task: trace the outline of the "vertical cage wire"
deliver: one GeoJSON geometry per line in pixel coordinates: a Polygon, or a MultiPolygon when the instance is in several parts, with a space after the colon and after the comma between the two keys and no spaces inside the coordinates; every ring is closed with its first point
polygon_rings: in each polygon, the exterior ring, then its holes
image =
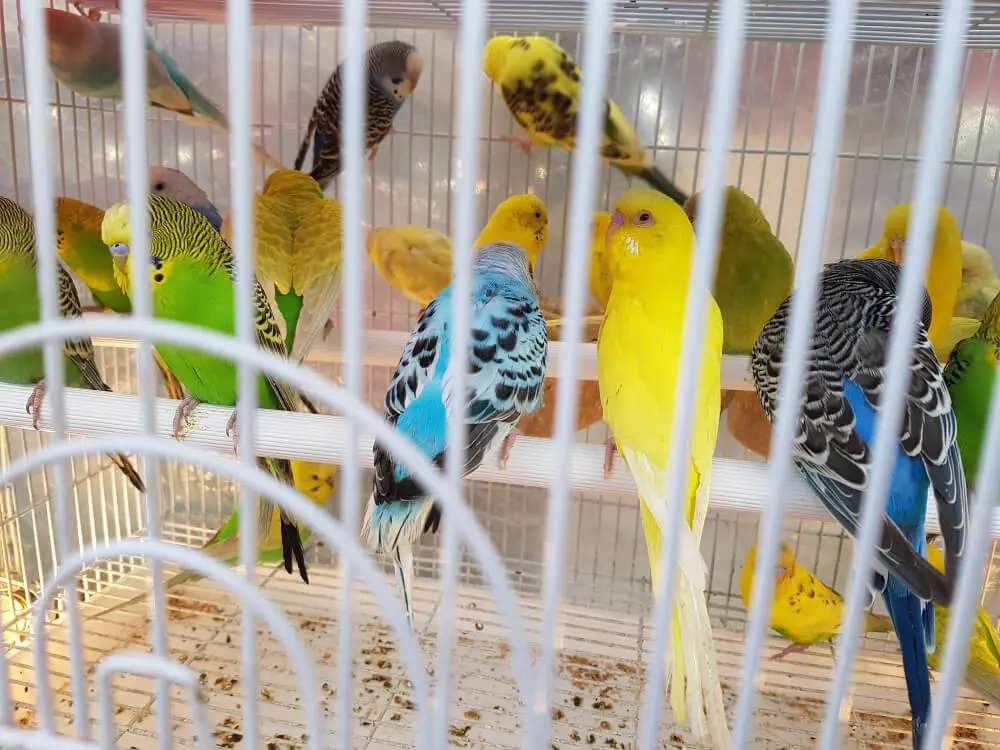
{"type": "Polygon", "coordinates": [[[857,11],[857,0],[847,0],[830,7],[819,82],[820,99],[815,123],[812,158],[816,163],[809,173],[802,235],[795,266],[795,286],[778,398],[778,412],[773,431],[767,473],[768,487],[777,488],[758,526],[758,548],[751,599],[755,604],[749,617],[747,643],[742,665],[734,725],[734,746],[741,747],[749,741],[752,725],[756,675],[765,635],[769,627],[774,585],[773,569],[776,565],[783,523],[783,508],[792,468],[791,453],[804,385],[826,230],[829,204],[842,130],[852,46],[851,35],[857,11]]]}
{"type": "Polygon", "coordinates": [[[859,648],[863,613],[875,552],[876,540],[887,498],[902,420],[911,352],[915,342],[918,318],[924,295],[923,281],[930,257],[931,241],[937,219],[937,211],[933,210],[941,195],[940,178],[947,149],[947,129],[951,122],[969,13],[969,0],[948,0],[942,15],[923,122],[924,126],[912,212],[907,229],[907,262],[902,268],[901,281],[889,344],[884,390],[886,397],[880,405],[868,481],[863,497],[861,518],[853,553],[853,570],[847,594],[842,636],[821,733],[821,748],[832,750],[839,745],[841,704],[845,697],[855,657],[859,648]],[[941,116],[941,107],[949,107],[947,116],[941,116]]]}
{"type": "Polygon", "coordinates": [[[542,606],[542,657],[539,663],[538,688],[531,702],[534,730],[527,731],[535,748],[542,748],[549,744],[552,695],[562,569],[565,546],[565,528],[569,510],[569,448],[574,438],[579,394],[580,343],[583,331],[586,287],[590,261],[589,240],[600,165],[598,158],[601,140],[607,70],[611,5],[610,0],[589,0],[586,27],[583,36],[583,69],[589,72],[582,82],[576,149],[572,159],[572,172],[576,178],[570,190],[569,230],[564,251],[562,287],[564,324],[561,331],[561,341],[567,347],[565,369],[557,383],[554,439],[556,448],[545,528],[546,532],[542,606]]]}
{"type": "MultiPolygon", "coordinates": [[[[714,281],[724,206],[724,182],[735,117],[744,49],[746,4],[744,0],[725,0],[720,8],[721,20],[715,48],[714,77],[708,109],[711,113],[705,181],[695,227],[695,251],[687,289],[678,372],[675,388],[665,495],[673,499],[665,515],[661,510],[656,524],[666,531],[660,556],[661,570],[666,571],[664,591],[655,606],[655,631],[650,672],[640,717],[639,746],[642,750],[652,750],[656,742],[660,701],[663,697],[665,664],[662,656],[668,647],[668,633],[672,631],[671,611],[678,580],[676,573],[681,525],[686,525],[683,502],[690,468],[688,456],[694,412],[694,401],[689,394],[696,392],[710,291],[714,281]]],[[[656,517],[658,509],[649,504],[648,509],[656,517]]]]}

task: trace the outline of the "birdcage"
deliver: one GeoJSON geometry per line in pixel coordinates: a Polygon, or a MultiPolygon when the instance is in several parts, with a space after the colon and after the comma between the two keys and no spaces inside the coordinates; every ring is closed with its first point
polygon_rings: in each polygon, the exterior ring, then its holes
{"type": "MultiPolygon", "coordinates": [[[[933,203],[947,204],[965,239],[989,249],[1000,169],[1000,128],[993,91],[1000,36],[1000,2],[694,1],[353,0],[348,3],[275,0],[156,0],[85,4],[124,29],[125,59],[139,61],[144,29],[230,117],[233,136],[143,105],[142,64],[123,65],[125,103],[83,96],[48,81],[40,3],[1,0],[0,30],[3,40],[2,192],[35,214],[40,278],[54,277],[52,197],[66,195],[105,208],[124,198],[144,206],[147,164],[178,168],[200,185],[224,214],[233,208],[237,267],[250,263],[250,200],[267,174],[248,149],[249,137],[288,166],[294,160],[316,97],[340,61],[358,61],[345,77],[345,172],[327,193],[340,197],[346,217],[342,304],[332,333],[298,369],[252,347],[251,276],[238,273],[237,338],[229,341],[150,319],[146,283],[136,283],[136,318],[87,313],[81,322],[56,321],[54,304],[37,329],[0,336],[0,351],[46,336],[49,380],[59,382],[57,337],[92,334],[101,372],[115,393],[50,388],[40,432],[25,409],[27,387],[0,384],[0,442],[4,480],[0,564],[5,680],[0,680],[0,746],[46,748],[267,747],[657,748],[702,746],[665,701],[664,648],[670,604],[655,606],[635,484],[621,462],[607,479],[602,470],[607,429],[599,419],[576,431],[572,403],[558,407],[549,438],[520,437],[504,469],[491,452],[468,480],[420,466],[444,510],[441,534],[426,534],[417,547],[413,633],[406,625],[389,566],[358,541],[361,509],[371,490],[371,445],[394,437],[380,415],[387,385],[420,308],[386,283],[364,257],[364,232],[373,227],[410,223],[438,229],[455,238],[457,285],[469,282],[471,242],[488,213],[512,193],[536,193],[549,207],[549,234],[534,275],[539,291],[574,321],[585,313],[590,211],[610,207],[631,182],[597,158],[600,99],[611,96],[673,182],[705,196],[690,295],[708,293],[725,184],[737,185],[756,201],[795,260],[801,289],[808,289],[822,263],[853,256],[876,240],[888,207],[913,199],[913,272],[903,274],[900,316],[916,320],[933,203]],[[547,35],[578,59],[585,73],[578,152],[536,147],[527,155],[508,140],[518,128],[480,68],[483,41],[496,33],[547,35]],[[267,367],[323,404],[320,416],[252,410],[242,401],[239,459],[224,428],[230,409],[203,405],[185,440],[169,439],[174,404],[158,391],[148,351],[153,339],[206,348],[241,362],[241,394],[253,394],[255,368],[267,367]],[[272,564],[226,571],[195,552],[238,504],[261,492],[273,495],[316,529],[307,584],[272,564]],[[362,157],[363,50],[390,38],[413,43],[426,60],[420,83],[369,163],[362,157]],[[325,513],[253,469],[256,453],[341,465],[325,513]],[[101,454],[117,450],[140,453],[148,490],[140,495],[101,454]],[[163,577],[183,566],[206,576],[163,592],[163,577]]],[[[835,645],[771,659],[786,643],[743,607],[740,579],[747,551],[760,539],[759,571],[773,567],[779,537],[793,545],[798,561],[847,596],[848,615],[861,615],[873,546],[856,548],[791,469],[792,414],[778,420],[769,464],[732,436],[725,412],[712,469],[710,510],[701,545],[721,685],[735,747],[910,747],[910,715],[898,648],[892,636],[860,636],[856,616],[835,645]]],[[[1000,710],[963,687],[946,651],[930,734],[964,748],[1000,746],[1000,710]]],[[[960,579],[953,628],[966,628],[974,601],[996,617],[995,576],[985,557],[1000,529],[983,503],[974,506],[968,570],[960,579]]],[[[569,325],[549,343],[549,374],[593,406],[598,361],[589,331],[569,325]]],[[[753,392],[746,356],[723,360],[723,388],[744,396],[753,392]]],[[[693,387],[700,314],[686,318],[683,382],[693,387]]],[[[905,357],[890,356],[888,383],[905,384],[905,357]]],[[[985,460],[978,486],[995,496],[997,474],[985,460]]],[[[680,397],[674,427],[686,435],[692,418],[680,397]]],[[[865,513],[861,535],[874,542],[879,514],[865,513]]],[[[677,559],[676,513],[663,553],[677,559]]],[[[242,559],[256,559],[256,542],[243,540],[242,559]]],[[[1000,451],[1000,429],[992,429],[986,450],[1000,451]]],[[[54,285],[41,285],[43,307],[56,298],[54,285]]],[[[877,464],[888,470],[889,449],[876,447],[877,464]]]]}

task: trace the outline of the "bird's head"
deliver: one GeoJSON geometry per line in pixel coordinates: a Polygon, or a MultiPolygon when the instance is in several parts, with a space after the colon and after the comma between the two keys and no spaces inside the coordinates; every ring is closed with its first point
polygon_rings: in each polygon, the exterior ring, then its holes
{"type": "Polygon", "coordinates": [[[368,52],[368,68],[374,76],[383,90],[396,101],[397,107],[401,105],[412,92],[416,89],[423,71],[424,62],[422,57],[413,46],[401,41],[391,41],[374,45],[368,52]]]}
{"type": "Polygon", "coordinates": [[[489,234],[492,239],[502,239],[520,245],[526,250],[530,266],[533,271],[537,260],[547,241],[548,215],[546,204],[537,195],[524,193],[512,196],[500,203],[490,219],[484,232],[489,234]]]}
{"type": "Polygon", "coordinates": [[[48,46],[48,55],[50,64],[59,68],[73,64],[75,59],[88,45],[96,34],[96,22],[75,13],[46,7],[48,46]]]}
{"type": "Polygon", "coordinates": [[[127,201],[120,201],[105,212],[101,227],[101,234],[103,242],[108,246],[113,261],[115,278],[125,293],[129,294],[131,266],[131,254],[130,247],[131,239],[129,205],[127,201]]]}
{"type": "Polygon", "coordinates": [[[291,169],[279,169],[268,176],[263,185],[262,194],[266,196],[311,196],[322,198],[324,193],[316,181],[309,173],[291,169]]]}
{"type": "MultiPolygon", "coordinates": [[[[518,43],[518,38],[511,36],[502,35],[491,38],[484,47],[483,56],[483,69],[488,78],[499,84],[507,56],[514,44],[518,43]]],[[[521,43],[528,45],[522,39],[521,43]]]]}
{"type": "Polygon", "coordinates": [[[668,263],[680,271],[689,266],[694,238],[692,226],[681,207],[662,193],[648,188],[632,188],[624,193],[615,204],[606,233],[608,267],[614,279],[649,273],[657,265],[668,263]]]}
{"type": "Polygon", "coordinates": [[[333,464],[326,464],[307,461],[291,461],[291,468],[295,487],[313,501],[318,504],[324,504],[336,484],[337,466],[333,464]]]}
{"type": "MultiPolygon", "coordinates": [[[[744,561],[740,581],[741,596],[745,606],[749,609],[754,576],[754,570],[756,563],[756,554],[757,550],[755,545],[749,551],[744,561]]],[[[775,570],[775,585],[779,586],[794,569],[796,563],[793,549],[786,543],[782,541],[779,551],[779,555],[775,570]]]]}
{"type": "MultiPolygon", "coordinates": [[[[732,185],[725,187],[722,225],[724,234],[731,226],[734,230],[738,229],[744,231],[752,227],[771,234],[771,228],[763,212],[755,201],[748,195],[736,187],[732,185]]],[[[693,227],[697,221],[698,209],[702,194],[695,194],[690,197],[684,205],[684,210],[693,227]]]]}
{"type": "Polygon", "coordinates": [[[208,196],[196,183],[179,170],[161,166],[151,166],[148,171],[148,179],[149,193],[174,199],[190,206],[196,206],[205,205],[210,203],[208,196]]]}
{"type": "MultiPolygon", "coordinates": [[[[911,210],[911,204],[901,204],[893,207],[887,212],[883,226],[882,239],[888,246],[894,261],[899,265],[903,262],[907,240],[907,233],[911,210]]],[[[955,256],[959,263],[962,250],[961,238],[957,223],[952,214],[943,206],[939,206],[937,222],[932,247],[933,255],[946,254],[955,256]]]]}

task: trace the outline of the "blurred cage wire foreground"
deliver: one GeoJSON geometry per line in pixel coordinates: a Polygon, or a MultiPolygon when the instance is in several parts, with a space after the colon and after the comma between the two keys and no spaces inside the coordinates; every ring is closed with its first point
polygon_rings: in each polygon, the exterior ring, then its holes
{"type": "MultiPolygon", "coordinates": [[[[291,165],[316,95],[337,64],[377,41],[396,38],[415,44],[426,60],[424,75],[371,165],[360,154],[361,87],[347,88],[347,168],[336,189],[345,206],[346,268],[338,330],[307,363],[328,385],[299,381],[337,416],[242,415],[241,439],[270,455],[345,463],[329,517],[312,525],[325,544],[310,552],[310,585],[267,566],[249,566],[253,578],[200,581],[97,620],[90,616],[147,588],[165,563],[193,565],[193,554],[153,539],[198,546],[236,504],[240,486],[257,492],[252,464],[213,455],[232,450],[223,428],[227,410],[209,408],[183,444],[167,439],[173,405],[140,383],[138,362],[152,338],[193,336],[146,320],[84,316],[103,373],[118,395],[50,389],[45,432],[30,430],[25,388],[0,385],[0,449],[3,465],[0,572],[5,679],[0,679],[0,747],[301,747],[499,747],[693,747],[662,697],[644,689],[663,660],[653,657],[653,608],[634,486],[624,469],[602,480],[603,424],[577,434],[570,445],[521,437],[505,472],[489,457],[469,481],[440,496],[463,544],[427,537],[417,551],[416,639],[406,637],[395,590],[355,540],[382,395],[418,308],[383,282],[363,257],[364,230],[407,222],[441,229],[466,248],[491,209],[513,192],[534,191],[550,208],[549,240],[535,277],[542,292],[580,311],[584,284],[564,284],[564,270],[585,263],[590,210],[610,206],[628,183],[590,153],[536,148],[530,158],[499,138],[515,126],[479,69],[481,41],[490,33],[549,34],[586,70],[601,70],[598,35],[608,34],[606,87],[667,175],[684,188],[720,195],[723,184],[737,184],[759,203],[807,281],[821,263],[853,255],[877,237],[887,208],[914,198],[919,213],[940,200],[956,215],[963,237],[991,249],[1000,166],[999,2],[739,2],[388,0],[325,2],[147,0],[148,31],[230,115],[233,137],[145,107],[141,81],[127,77],[125,104],[82,97],[48,82],[38,2],[1,0],[3,104],[0,108],[0,190],[35,214],[41,270],[53,268],[51,197],[67,194],[106,208],[124,197],[144,206],[147,163],[178,167],[202,186],[225,214],[231,206],[244,241],[250,237],[249,204],[265,175],[249,158],[248,136],[291,165]],[[143,451],[153,491],[140,497],[99,454],[109,436],[119,449],[143,451]],[[493,550],[476,548],[458,497],[467,504],[493,550]],[[363,403],[372,407],[353,429],[343,415],[363,403]]],[[[748,643],[739,586],[742,561],[763,523],[765,546],[791,541],[801,562],[846,594],[854,561],[852,545],[798,480],[779,490],[780,462],[768,468],[722,431],[712,477],[712,504],[702,548],[709,570],[708,594],[729,718],[752,710],[749,733],[734,738],[746,747],[909,747],[909,710],[895,641],[868,635],[840,693],[829,695],[835,660],[822,646],[779,662],[761,660],[752,683],[740,683],[745,654],[784,646],[778,638],[748,643]],[[735,705],[742,685],[756,700],[735,705]]],[[[1000,747],[1000,714],[964,688],[956,693],[948,733],[955,748],[1000,747]]],[[[593,343],[552,343],[551,374],[597,378],[593,343]]],[[[143,2],[94,3],[134,36],[143,29],[143,2]]],[[[275,365],[252,346],[248,333],[231,351],[252,370],[275,365]]],[[[724,387],[749,390],[745,359],[726,362],[724,387]]],[[[982,602],[993,619],[1000,612],[994,566],[989,565],[982,602]]],[[[707,290],[713,269],[701,263],[691,288],[707,290]]],[[[48,317],[35,336],[70,334],[48,317]]],[[[237,265],[251,268],[250,245],[236,242],[237,265]]],[[[1000,527],[979,522],[978,544],[1000,527]]],[[[935,708],[947,717],[952,706],[936,692],[935,708]]],[[[700,237],[715,235],[707,220],[696,227],[700,237]]]]}

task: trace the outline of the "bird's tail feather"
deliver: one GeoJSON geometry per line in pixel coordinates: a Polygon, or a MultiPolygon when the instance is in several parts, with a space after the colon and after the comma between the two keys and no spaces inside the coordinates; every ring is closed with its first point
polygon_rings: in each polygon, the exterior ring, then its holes
{"type": "Polygon", "coordinates": [[[317,115],[315,109],[311,116],[305,133],[294,163],[294,169],[301,171],[312,140],[312,136],[317,124],[317,115]]]}
{"type": "Polygon", "coordinates": [[[907,691],[911,709],[913,733],[913,747],[918,750],[922,745],[923,734],[929,718],[931,699],[924,630],[925,624],[924,608],[933,610],[932,605],[922,603],[920,599],[907,591],[894,577],[889,577],[884,595],[884,599],[895,629],[901,650],[907,691]]]}
{"type": "Polygon", "coordinates": [[[108,457],[128,479],[131,484],[141,493],[145,493],[146,488],[144,483],[136,468],[126,456],[120,453],[118,454],[109,454],[108,457]]]}
{"type": "Polygon", "coordinates": [[[412,545],[405,540],[397,546],[393,552],[393,559],[396,576],[408,625],[413,629],[413,622],[412,599],[414,567],[412,553],[412,545]]]}
{"type": "Polygon", "coordinates": [[[682,206],[687,202],[689,195],[683,191],[656,167],[625,167],[619,166],[622,172],[629,176],[633,176],[643,180],[651,187],[667,196],[682,206]]]}
{"type": "Polygon", "coordinates": [[[1000,675],[976,675],[967,673],[965,677],[965,682],[968,687],[988,701],[995,707],[1000,708],[1000,675]]]}

